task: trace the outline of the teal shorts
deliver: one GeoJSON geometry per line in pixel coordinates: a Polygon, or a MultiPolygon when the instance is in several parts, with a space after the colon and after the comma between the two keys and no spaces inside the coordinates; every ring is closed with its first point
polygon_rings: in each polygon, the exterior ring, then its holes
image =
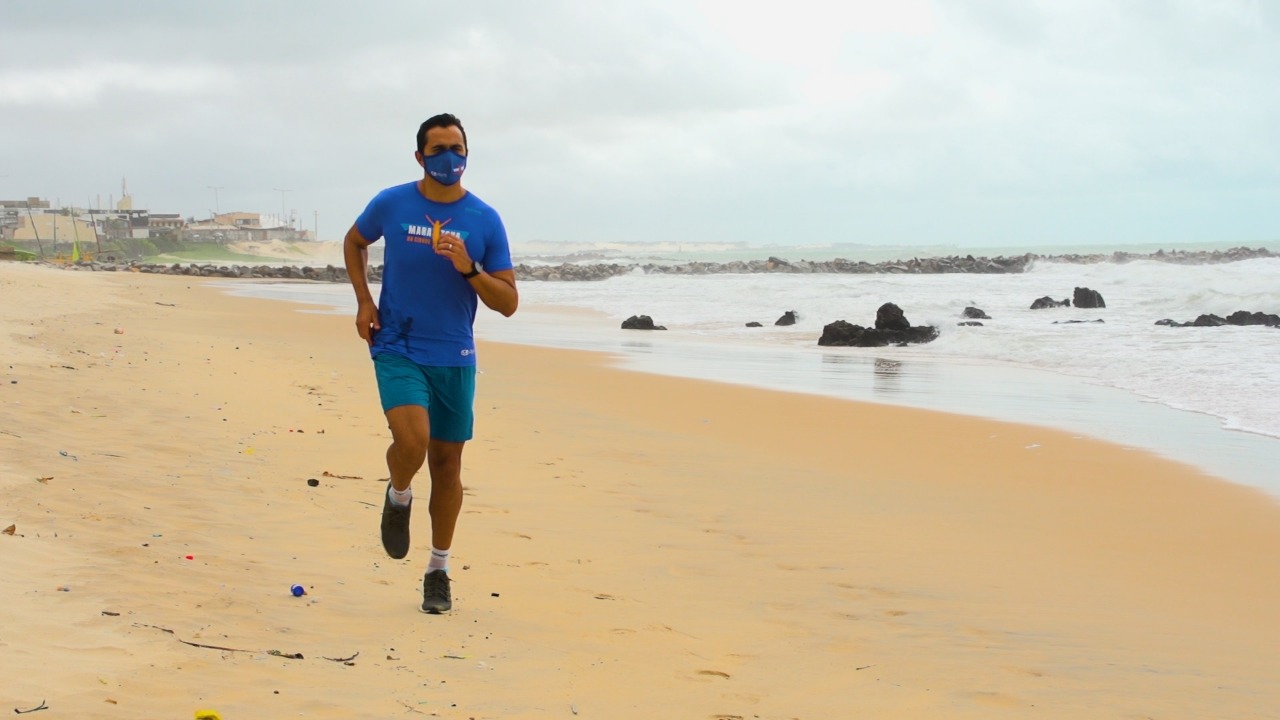
{"type": "Polygon", "coordinates": [[[422,366],[396,353],[383,351],[373,358],[380,397],[384,413],[392,408],[407,405],[417,405],[427,408],[431,438],[448,442],[464,442],[472,439],[474,422],[475,367],[422,366]]]}

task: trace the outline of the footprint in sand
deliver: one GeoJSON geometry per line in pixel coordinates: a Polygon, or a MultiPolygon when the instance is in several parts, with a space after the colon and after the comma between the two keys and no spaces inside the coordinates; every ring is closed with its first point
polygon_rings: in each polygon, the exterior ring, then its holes
{"type": "Polygon", "coordinates": [[[1036,677],[1044,677],[1046,673],[1034,669],[1014,666],[1002,666],[1002,669],[1012,673],[1036,677]]]}
{"type": "Polygon", "coordinates": [[[992,707],[1009,708],[1023,706],[1025,703],[1014,697],[995,692],[976,692],[971,694],[972,699],[978,704],[992,707]]]}

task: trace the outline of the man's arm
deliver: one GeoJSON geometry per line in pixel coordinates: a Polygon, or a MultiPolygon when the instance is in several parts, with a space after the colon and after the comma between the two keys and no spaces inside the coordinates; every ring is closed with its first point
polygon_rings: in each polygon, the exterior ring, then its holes
{"type": "Polygon", "coordinates": [[[380,329],[377,308],[369,288],[367,270],[368,254],[367,249],[370,244],[360,233],[354,223],[345,236],[343,252],[346,269],[357,299],[358,307],[356,320],[357,334],[371,346],[374,334],[380,329]]]}
{"type": "Polygon", "coordinates": [[[515,274],[513,269],[490,272],[481,272],[468,281],[476,292],[481,301],[488,307],[508,317],[512,316],[516,312],[518,305],[518,292],[516,286],[515,274]]]}
{"type": "MultiPolygon", "coordinates": [[[[488,307],[508,317],[514,314],[518,306],[518,297],[514,269],[493,271],[492,273],[482,271],[467,279],[482,302],[488,307]]],[[[473,267],[478,268],[468,253],[465,243],[458,235],[444,232],[435,252],[451,261],[456,271],[464,275],[468,274],[473,267]]]]}

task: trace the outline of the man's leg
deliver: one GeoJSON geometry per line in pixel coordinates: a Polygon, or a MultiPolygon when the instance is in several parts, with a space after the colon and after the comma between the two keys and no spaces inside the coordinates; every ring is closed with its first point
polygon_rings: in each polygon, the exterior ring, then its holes
{"type": "Polygon", "coordinates": [[[463,487],[461,481],[461,459],[465,443],[431,439],[427,447],[428,468],[431,479],[431,493],[429,509],[432,520],[432,547],[447,552],[451,547],[457,521],[463,502],[463,487]]]}
{"type": "Polygon", "coordinates": [[[384,503],[381,527],[383,547],[391,558],[400,559],[407,555],[410,545],[410,525],[412,497],[408,491],[413,478],[423,464],[427,452],[429,433],[429,422],[426,408],[412,404],[396,406],[387,410],[386,415],[394,440],[385,454],[391,480],[384,503]]]}
{"type": "Polygon", "coordinates": [[[432,435],[427,448],[427,463],[432,485],[429,509],[432,520],[432,546],[431,557],[423,582],[424,600],[421,608],[424,613],[440,613],[449,611],[452,607],[448,561],[457,522],[463,502],[463,488],[461,480],[461,460],[465,442],[471,438],[474,421],[475,367],[436,367],[427,372],[432,398],[431,413],[432,435]]]}
{"type": "Polygon", "coordinates": [[[418,405],[403,405],[387,410],[386,416],[393,440],[386,453],[386,458],[392,485],[396,490],[403,491],[409,488],[412,480],[423,464],[428,452],[430,427],[426,408],[418,405]]]}
{"type": "Polygon", "coordinates": [[[449,587],[448,566],[449,552],[463,501],[463,489],[460,476],[463,442],[450,442],[432,438],[429,443],[427,461],[432,483],[429,509],[432,520],[432,541],[431,556],[423,582],[424,599],[421,608],[423,612],[435,614],[446,612],[452,608],[451,592],[449,587]]]}

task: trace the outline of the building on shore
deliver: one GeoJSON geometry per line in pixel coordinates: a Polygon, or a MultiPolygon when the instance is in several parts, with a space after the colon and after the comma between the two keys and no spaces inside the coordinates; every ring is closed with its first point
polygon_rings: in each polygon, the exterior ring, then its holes
{"type": "Polygon", "coordinates": [[[183,221],[179,215],[160,215],[161,223],[153,223],[150,211],[133,209],[127,195],[114,209],[87,209],[71,206],[54,208],[48,200],[32,197],[22,200],[0,200],[0,239],[18,242],[81,242],[123,239],[145,239],[151,237],[153,230],[180,229],[183,221]]]}
{"type": "Polygon", "coordinates": [[[25,200],[0,200],[0,239],[13,240],[18,231],[24,224],[24,219],[35,213],[44,214],[50,207],[49,201],[35,197],[29,197],[25,200]]]}
{"type": "Polygon", "coordinates": [[[300,230],[276,216],[245,212],[219,213],[207,220],[189,222],[182,231],[182,239],[195,242],[212,242],[224,244],[238,242],[263,242],[278,240],[289,242],[311,240],[310,231],[300,230]]]}
{"type": "Polygon", "coordinates": [[[19,242],[50,243],[51,251],[56,252],[59,244],[63,244],[67,247],[76,242],[92,242],[97,238],[92,220],[86,217],[83,212],[71,208],[53,209],[48,201],[35,197],[30,197],[25,200],[0,200],[0,240],[19,242]]]}
{"type": "Polygon", "coordinates": [[[143,240],[156,237],[166,237],[180,241],[225,243],[281,240],[287,242],[312,240],[311,231],[297,229],[294,224],[274,215],[245,212],[219,213],[204,221],[184,217],[177,213],[156,213],[132,207],[132,198],[126,195],[111,209],[53,208],[49,200],[33,197],[22,200],[0,200],[0,240],[27,243],[118,240],[125,239],[143,240]]]}

